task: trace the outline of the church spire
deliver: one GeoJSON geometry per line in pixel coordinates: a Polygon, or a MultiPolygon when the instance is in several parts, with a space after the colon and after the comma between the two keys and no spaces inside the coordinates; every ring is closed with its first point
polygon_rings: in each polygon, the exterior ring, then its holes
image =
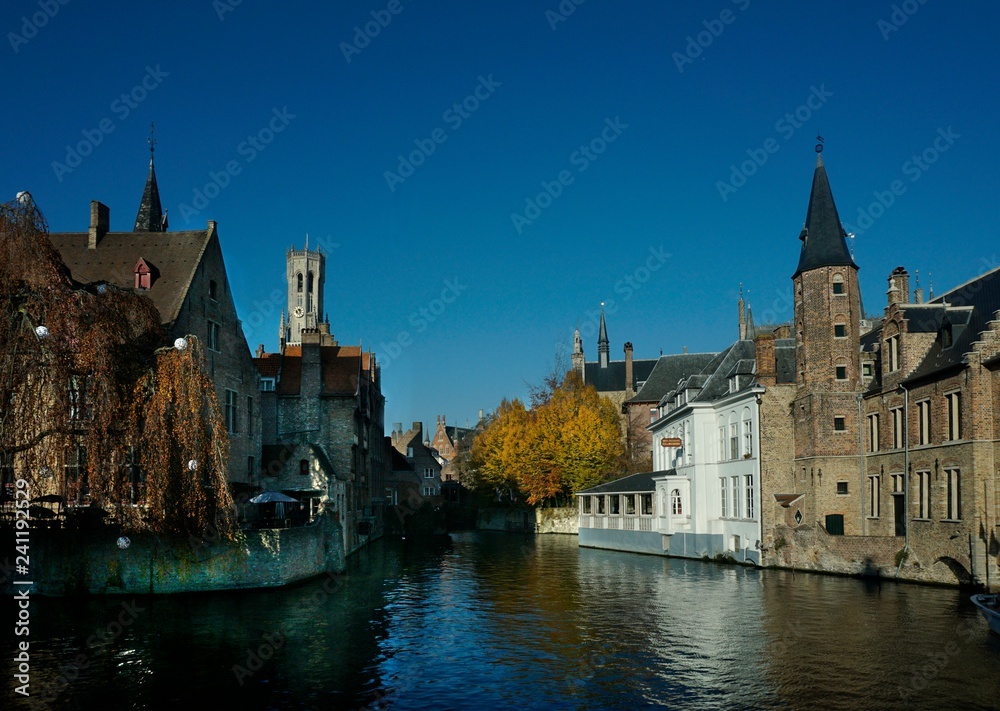
{"type": "Polygon", "coordinates": [[[804,271],[826,266],[851,266],[857,268],[848,248],[844,230],[837,211],[821,154],[817,158],[805,225],[800,235],[802,242],[799,264],[792,279],[804,271]]]}
{"type": "Polygon", "coordinates": [[[153,155],[155,150],[156,140],[154,136],[154,126],[151,122],[150,136],[148,140],[150,153],[149,171],[141,202],[134,226],[134,232],[164,232],[168,228],[166,215],[162,209],[155,172],[153,155]]]}
{"type": "Polygon", "coordinates": [[[598,346],[599,362],[601,368],[608,368],[610,348],[604,313],[604,304],[602,301],[601,306],[598,346]]]}

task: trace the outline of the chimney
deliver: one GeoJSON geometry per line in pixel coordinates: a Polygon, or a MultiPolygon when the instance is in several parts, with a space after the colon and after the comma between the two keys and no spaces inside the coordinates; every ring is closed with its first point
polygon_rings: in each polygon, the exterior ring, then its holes
{"type": "Polygon", "coordinates": [[[891,274],[889,278],[889,288],[887,291],[888,301],[888,305],[910,303],[909,280],[909,276],[904,267],[898,266],[891,274]]]}
{"type": "Polygon", "coordinates": [[[89,232],[88,249],[95,250],[101,240],[109,231],[109,207],[95,200],[91,202],[91,212],[89,232]]]}
{"type": "Polygon", "coordinates": [[[264,358],[266,353],[265,349],[263,344],[259,344],[258,348],[255,355],[256,358],[264,358]]]}
{"type": "Polygon", "coordinates": [[[419,440],[422,441],[422,422],[413,422],[412,425],[411,430],[417,435],[419,440]]]}
{"type": "Polygon", "coordinates": [[[631,342],[626,342],[624,346],[625,362],[625,383],[626,399],[631,398],[634,394],[633,365],[633,347],[631,342]]]}
{"type": "Polygon", "coordinates": [[[776,385],[775,338],[773,334],[758,334],[754,340],[756,365],[756,377],[758,382],[765,387],[776,385]]]}
{"type": "Polygon", "coordinates": [[[300,394],[304,397],[316,397],[320,395],[322,387],[322,366],[318,334],[310,334],[302,333],[301,356],[300,394]],[[315,338],[309,337],[315,335],[315,338]]]}

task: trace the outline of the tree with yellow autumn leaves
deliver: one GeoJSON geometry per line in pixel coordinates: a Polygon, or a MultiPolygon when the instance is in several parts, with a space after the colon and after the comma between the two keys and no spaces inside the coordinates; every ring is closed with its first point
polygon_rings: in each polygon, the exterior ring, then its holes
{"type": "Polygon", "coordinates": [[[503,401],[489,419],[485,428],[474,440],[468,463],[468,471],[474,487],[485,493],[492,492],[501,500],[516,500],[522,496],[530,505],[566,503],[575,492],[619,476],[625,454],[617,409],[610,401],[601,397],[592,386],[585,386],[576,372],[571,372],[559,383],[550,376],[544,386],[532,389],[532,404],[529,409],[519,400],[503,401]]]}

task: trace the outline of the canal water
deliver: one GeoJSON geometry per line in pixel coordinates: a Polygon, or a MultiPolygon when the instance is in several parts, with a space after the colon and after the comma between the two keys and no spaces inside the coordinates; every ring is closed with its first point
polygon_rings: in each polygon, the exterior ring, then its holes
{"type": "MultiPolygon", "coordinates": [[[[1000,708],[1000,637],[991,635],[964,593],[950,589],[740,567],[578,548],[575,536],[527,536],[469,532],[441,540],[384,540],[351,557],[349,573],[279,590],[141,598],[33,599],[30,610],[30,700],[16,696],[11,672],[4,675],[5,709],[419,709],[752,709],[993,709],[1000,708]]],[[[12,670],[16,638],[8,632],[2,636],[3,667],[12,670]]],[[[8,599],[0,607],[11,631],[16,609],[8,599]]]]}

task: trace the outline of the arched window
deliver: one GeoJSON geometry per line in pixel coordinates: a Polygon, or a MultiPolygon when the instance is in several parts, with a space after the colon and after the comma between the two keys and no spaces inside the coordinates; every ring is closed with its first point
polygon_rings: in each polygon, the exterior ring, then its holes
{"type": "Polygon", "coordinates": [[[313,293],[314,276],[312,271],[308,272],[307,287],[307,293],[313,293]]]}
{"type": "Polygon", "coordinates": [[[671,510],[672,514],[676,516],[679,515],[683,515],[683,506],[680,491],[679,489],[673,489],[670,494],[671,510]]]}
{"type": "Polygon", "coordinates": [[[297,275],[297,292],[301,293],[303,290],[303,276],[300,272],[297,275]]]}

